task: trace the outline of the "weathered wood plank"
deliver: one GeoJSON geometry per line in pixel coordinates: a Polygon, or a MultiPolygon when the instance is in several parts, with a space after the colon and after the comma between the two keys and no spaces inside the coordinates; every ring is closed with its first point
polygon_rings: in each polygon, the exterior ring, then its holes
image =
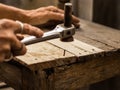
{"type": "Polygon", "coordinates": [[[72,54],[68,53],[66,53],[65,57],[64,54],[64,50],[54,46],[48,43],[44,42],[42,42],[32,45],[27,46],[28,51],[26,55],[24,56],[22,56],[18,57],[22,59],[20,60],[24,62],[24,63],[29,65],[35,63],[39,63],[46,62],[52,60],[54,60],[58,58],[63,58],[67,57],[71,56],[69,57],[74,56],[72,54]]]}
{"type": "Polygon", "coordinates": [[[27,46],[28,51],[26,55],[17,57],[17,59],[16,60],[20,63],[28,67],[34,69],[32,68],[36,68],[38,67],[42,69],[44,68],[48,68],[60,65],[62,65],[69,62],[74,62],[75,60],[75,56],[72,54],[66,51],[65,51],[64,50],[54,46],[55,45],[50,44],[46,42],[42,42],[38,43],[35,43],[37,44],[27,46]],[[65,54],[64,56],[64,51],[65,53],[65,54]]]}
{"type": "Polygon", "coordinates": [[[15,60],[24,66],[22,68],[18,68],[15,64],[3,63],[0,66],[0,79],[6,82],[17,90],[40,90],[38,89],[45,90],[62,90],[60,89],[67,90],[74,90],[87,85],[109,78],[119,73],[120,73],[119,63],[120,55],[117,51],[120,50],[120,38],[119,31],[115,30],[115,32],[112,31],[113,29],[105,27],[100,26],[96,24],[91,24],[90,22],[86,22],[82,21],[81,28],[81,30],[78,30],[75,36],[78,39],[82,41],[80,41],[76,40],[72,42],[61,42],[57,39],[48,41],[49,42],[42,42],[28,46],[27,47],[28,51],[26,55],[17,57],[15,60]],[[114,53],[118,53],[115,56],[114,53]],[[115,38],[112,37],[115,35],[115,38]],[[109,31],[108,29],[110,29],[110,33],[109,31]],[[115,51],[113,50],[116,49],[115,51]]]}
{"type": "Polygon", "coordinates": [[[27,68],[23,67],[25,68],[22,68],[22,83],[21,90],[41,90],[40,87],[40,78],[38,78],[37,73],[34,72],[36,71],[32,71],[27,68]]]}
{"type": "Polygon", "coordinates": [[[51,43],[56,46],[61,48],[73,54],[78,57],[81,56],[91,54],[91,53],[83,49],[78,48],[72,45],[71,43],[67,42],[62,42],[58,40],[56,42],[55,38],[54,40],[50,40],[49,43],[51,43]]]}
{"type": "Polygon", "coordinates": [[[74,45],[79,48],[83,49],[92,53],[97,53],[105,51],[103,50],[98,48],[92,45],[86,43],[78,40],[76,39],[75,38],[73,42],[69,42],[73,45],[74,45]]]}
{"type": "Polygon", "coordinates": [[[94,46],[98,48],[102,49],[106,51],[110,51],[111,50],[115,48],[111,46],[110,46],[105,43],[100,42],[100,41],[89,38],[88,38],[84,36],[78,34],[82,32],[81,30],[77,30],[75,36],[74,34],[74,38],[76,38],[76,39],[86,43],[94,46]]]}
{"type": "Polygon", "coordinates": [[[53,88],[56,90],[76,90],[80,88],[81,87],[85,86],[101,81],[112,77],[120,73],[120,66],[119,68],[120,64],[119,62],[120,58],[120,54],[115,54],[117,55],[113,55],[106,57],[100,57],[95,59],[89,60],[85,62],[79,63],[75,63],[72,65],[68,65],[61,67],[56,67],[54,71],[53,75],[51,75],[50,79],[53,78],[54,80],[54,82],[53,82],[55,87],[53,88]]]}
{"type": "Polygon", "coordinates": [[[89,55],[101,52],[105,51],[104,50],[97,48],[91,45],[89,45],[83,42],[76,40],[76,39],[72,42],[62,42],[58,39],[54,39],[46,42],[43,42],[28,46],[27,49],[28,47],[28,53],[24,56],[16,57],[19,59],[15,59],[19,62],[33,69],[33,68],[37,68],[37,64],[36,66],[37,63],[40,69],[45,68],[43,69],[50,67],[48,68],[62,65],[65,65],[67,61],[71,62],[75,62],[76,60],[77,57],[83,56],[89,55]],[[74,56],[78,56],[76,57],[74,56]]]}
{"type": "Polygon", "coordinates": [[[101,25],[93,23],[86,21],[85,21],[81,19],[81,28],[77,33],[82,36],[92,39],[105,44],[114,48],[120,48],[120,31],[115,29],[111,28],[101,25]]]}
{"type": "MultiPolygon", "coordinates": [[[[25,65],[30,65],[28,66],[38,63],[45,63],[42,67],[47,64],[47,67],[53,66],[54,65],[50,65],[54,63],[48,64],[46,63],[50,61],[52,62],[53,60],[55,65],[57,63],[58,66],[58,63],[58,62],[54,62],[58,60],[55,59],[60,59],[69,57],[73,57],[74,56],[73,52],[72,54],[68,52],[67,52],[64,50],[56,47],[45,42],[41,42],[41,43],[28,46],[28,52],[25,56],[19,57],[18,57],[18,61],[25,65]],[[19,60],[20,59],[24,60],[23,61],[19,60]],[[64,55],[65,53],[65,57],[64,55]]],[[[92,41],[92,45],[96,44],[95,45],[95,47],[97,47],[103,49],[107,51],[110,50],[114,49],[116,48],[112,46],[114,45],[109,45],[111,44],[105,41],[111,41],[112,43],[111,37],[106,30],[106,29],[110,29],[110,33],[113,34],[115,34],[119,32],[115,30],[115,33],[112,32],[113,29],[106,27],[100,26],[96,24],[91,24],[90,22],[82,21],[80,22],[82,23],[81,26],[82,30],[78,30],[76,35],[74,36],[76,37],[80,40],[87,42],[89,45],[92,41]],[[100,36],[106,36],[108,37],[104,39],[104,38],[100,36]],[[93,34],[89,35],[90,33],[94,33],[93,34]],[[105,34],[101,35],[101,33],[103,33],[105,34]],[[99,37],[100,38],[102,38],[100,40],[99,37]],[[90,38],[93,37],[95,38],[90,38]],[[82,40],[81,38],[82,36],[82,40]],[[104,40],[101,40],[102,39],[103,39],[104,40]],[[102,29],[99,29],[100,28],[102,29]],[[77,36],[78,35],[80,36],[77,36]],[[106,33],[103,32],[106,31],[104,32],[106,33]]],[[[79,54],[83,53],[83,55],[86,55],[86,53],[90,54],[90,53],[83,50],[77,48],[73,45],[69,47],[72,47],[68,49],[72,49],[70,50],[74,52],[74,51],[77,52],[77,57],[78,55],[80,56],[79,54]]],[[[60,63],[59,65],[61,65],[65,62],[59,62],[60,63]]],[[[118,33],[116,39],[119,40],[118,38],[118,36],[119,38],[118,33]]],[[[117,43],[113,43],[116,44],[118,47],[117,43]]],[[[67,45],[66,47],[68,48],[67,45]]]]}
{"type": "Polygon", "coordinates": [[[73,40],[75,41],[69,42],[62,42],[58,39],[53,39],[55,40],[49,40],[48,42],[52,44],[57,46],[58,47],[63,49],[79,57],[85,55],[97,53],[105,51],[101,49],[100,49],[86,43],[79,41],[75,39],[73,40]]]}
{"type": "Polygon", "coordinates": [[[17,67],[15,67],[17,66],[13,64],[13,65],[6,63],[0,63],[0,80],[5,82],[9,85],[17,90],[21,90],[20,86],[21,88],[21,79],[22,81],[21,76],[21,70],[17,67]]]}

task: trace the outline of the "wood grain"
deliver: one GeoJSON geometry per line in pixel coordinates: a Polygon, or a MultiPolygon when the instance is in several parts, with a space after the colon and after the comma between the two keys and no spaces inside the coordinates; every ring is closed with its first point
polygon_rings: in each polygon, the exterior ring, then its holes
{"type": "Polygon", "coordinates": [[[31,45],[27,47],[28,51],[26,55],[17,57],[16,61],[17,61],[22,64],[32,69],[37,68],[37,67],[42,69],[44,68],[48,68],[57,66],[62,65],[69,62],[74,62],[75,58],[76,57],[72,54],[66,51],[65,52],[65,56],[64,54],[64,50],[60,48],[56,47],[55,46],[50,44],[46,42],[42,42],[40,43],[36,43],[38,44],[31,45]]]}
{"type": "Polygon", "coordinates": [[[75,39],[73,42],[67,42],[67,43],[59,41],[60,40],[56,39],[49,41],[37,43],[32,45],[28,46],[27,47],[28,50],[26,55],[17,57],[11,62],[4,63],[0,64],[0,80],[4,81],[9,85],[17,90],[70,90],[78,90],[82,87],[88,85],[104,80],[112,77],[120,73],[119,61],[120,59],[120,35],[119,31],[96,24],[85,21],[81,21],[81,29],[76,32],[75,36],[78,40],[75,39]],[[12,62],[17,62],[15,63],[12,62]]]}
{"type": "Polygon", "coordinates": [[[17,90],[21,90],[21,79],[22,81],[21,76],[21,71],[16,65],[12,65],[7,63],[1,63],[0,66],[0,80],[5,82],[10,86],[16,89],[17,90]]]}
{"type": "Polygon", "coordinates": [[[77,33],[81,36],[83,36],[91,39],[102,43],[108,45],[106,46],[110,46],[114,48],[120,48],[120,31],[116,29],[110,28],[102,25],[96,24],[89,22],[83,20],[83,22],[81,19],[82,24],[81,22],[81,31],[80,29],[77,33]]]}
{"type": "Polygon", "coordinates": [[[76,39],[72,42],[62,42],[58,39],[54,39],[46,42],[39,43],[32,45],[28,46],[28,53],[24,56],[16,57],[19,59],[16,59],[16,60],[25,65],[33,69],[33,68],[37,68],[37,64],[40,68],[45,68],[43,69],[50,67],[48,68],[62,65],[64,65],[66,64],[66,61],[73,62],[75,62],[76,58],[81,56],[94,55],[96,53],[103,52],[104,50],[98,48],[83,42],[76,40],[76,39]]]}
{"type": "Polygon", "coordinates": [[[112,77],[120,73],[120,67],[119,62],[120,58],[117,58],[120,57],[120,54],[119,56],[118,54],[116,58],[116,55],[111,55],[113,56],[108,57],[104,57],[93,60],[89,60],[85,62],[81,63],[77,63],[72,65],[67,65],[63,67],[62,66],[62,70],[61,67],[59,67],[55,68],[55,73],[53,73],[52,77],[54,80],[54,85],[55,90],[75,90],[85,86],[89,86],[87,85],[98,82],[112,77]]]}
{"type": "Polygon", "coordinates": [[[62,42],[58,39],[54,39],[54,40],[47,41],[50,43],[57,46],[58,47],[63,49],[79,57],[85,55],[97,53],[105,51],[101,49],[100,49],[89,44],[85,43],[81,41],[76,40],[78,39],[74,39],[74,41],[70,42],[62,42]]]}

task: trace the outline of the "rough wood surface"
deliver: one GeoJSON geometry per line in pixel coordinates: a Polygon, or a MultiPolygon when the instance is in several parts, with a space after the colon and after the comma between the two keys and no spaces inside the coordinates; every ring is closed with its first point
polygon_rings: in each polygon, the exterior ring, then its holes
{"type": "Polygon", "coordinates": [[[75,60],[75,56],[72,54],[66,51],[64,56],[64,50],[54,46],[55,45],[50,44],[46,42],[40,42],[42,43],[38,43],[33,45],[28,46],[28,51],[26,55],[18,57],[17,58],[16,60],[26,66],[32,69],[36,69],[38,68],[42,69],[49,68],[55,66],[63,65],[64,63],[73,62],[75,60]]]}
{"type": "Polygon", "coordinates": [[[5,82],[12,87],[13,87],[17,90],[21,90],[21,79],[22,81],[21,76],[21,71],[16,65],[12,64],[5,63],[1,63],[0,66],[0,80],[5,82]]]}
{"type": "Polygon", "coordinates": [[[101,42],[96,39],[96,40],[86,37],[85,37],[81,35],[78,34],[82,32],[83,31],[78,30],[76,34],[74,36],[75,38],[86,43],[94,46],[104,50],[106,51],[114,49],[114,47],[109,46],[105,43],[103,43],[101,42]]]}
{"type": "Polygon", "coordinates": [[[40,77],[39,79],[36,72],[35,74],[35,72],[30,70],[26,68],[22,68],[22,83],[21,90],[42,90],[40,87],[40,82],[39,84],[40,81],[40,77]]]}
{"type": "Polygon", "coordinates": [[[80,39],[78,40],[82,40],[78,37],[81,36],[82,36],[93,40],[104,44],[109,47],[118,48],[120,48],[120,30],[115,29],[111,28],[101,25],[89,22],[82,20],[81,21],[81,29],[77,31],[79,32],[76,33],[76,37],[77,37],[80,39]]]}
{"type": "Polygon", "coordinates": [[[58,39],[54,39],[46,42],[39,43],[32,45],[28,46],[28,52],[25,56],[21,56],[17,59],[15,59],[19,62],[26,65],[28,67],[34,69],[32,68],[37,68],[37,65],[39,66],[38,68],[43,68],[41,69],[49,68],[57,66],[64,65],[66,64],[66,60],[68,62],[76,62],[76,58],[80,57],[81,56],[86,56],[87,58],[87,55],[93,55],[97,53],[102,53],[104,50],[98,48],[83,42],[79,41],[75,39],[73,40],[75,41],[69,42],[63,42],[58,39]]]}
{"type": "Polygon", "coordinates": [[[119,61],[120,59],[120,31],[119,31],[99,25],[81,20],[81,29],[77,31],[75,36],[74,37],[78,39],[73,42],[64,43],[59,41],[56,39],[51,41],[45,42],[41,42],[33,45],[27,46],[28,50],[27,54],[23,56],[17,57],[13,61],[16,62],[20,64],[20,66],[12,63],[2,63],[0,66],[0,80],[2,80],[13,87],[17,90],[62,90],[60,89],[67,90],[76,90],[84,86],[97,82],[107,79],[120,73],[119,61]],[[61,45],[63,46],[59,46],[59,44],[61,45]],[[77,54],[79,53],[80,55],[77,54]]]}
{"type": "MultiPolygon", "coordinates": [[[[116,49],[120,48],[120,38],[119,40],[120,34],[119,36],[120,31],[114,29],[103,26],[82,20],[81,21],[81,29],[76,32],[75,38],[76,38],[81,41],[94,46],[95,47],[102,49],[106,51],[109,51],[113,49],[116,49]],[[114,30],[114,32],[112,31],[114,30]]],[[[72,52],[72,54],[68,52],[66,52],[62,49],[55,47],[54,46],[49,44],[45,42],[43,43],[44,42],[37,44],[36,44],[29,46],[28,47],[28,52],[25,56],[19,57],[20,60],[18,61],[26,65],[32,65],[37,63],[41,63],[45,62],[45,63],[51,60],[52,61],[53,61],[59,58],[60,59],[74,56],[72,52]],[[65,57],[64,55],[65,52],[65,57]],[[45,53],[46,52],[48,53],[45,53]]],[[[77,50],[79,51],[81,49],[77,49],[76,48],[72,45],[70,49],[72,50],[70,51],[76,51],[77,53],[77,50]]],[[[81,50],[81,53],[85,52],[81,50]]],[[[79,54],[78,52],[77,57],[78,55],[79,54]]],[[[68,48],[67,45],[66,47],[68,48]]]]}
{"type": "Polygon", "coordinates": [[[107,57],[102,57],[101,59],[101,57],[94,60],[89,60],[85,62],[80,63],[76,63],[72,65],[68,65],[61,67],[59,67],[55,68],[55,71],[52,76],[51,74],[50,80],[52,77],[54,80],[54,82],[53,82],[55,87],[53,88],[56,90],[76,90],[80,88],[81,87],[89,85],[91,82],[91,84],[94,83],[107,79],[119,74],[120,72],[120,62],[119,64],[120,57],[120,53],[118,56],[118,54],[116,55],[109,56],[107,57]]]}
{"type": "Polygon", "coordinates": [[[80,57],[80,56],[92,54],[102,52],[105,50],[100,49],[86,43],[79,41],[76,39],[75,39],[71,42],[62,42],[58,39],[53,39],[55,40],[49,40],[48,42],[52,44],[57,46],[58,47],[63,49],[75,55],[76,56],[80,57]]]}
{"type": "MultiPolygon", "coordinates": [[[[37,66],[36,64],[42,64],[38,66],[40,67],[41,68],[45,68],[44,66],[46,66],[46,68],[50,67],[55,66],[59,66],[67,63],[63,61],[67,61],[70,62],[70,57],[79,56],[81,56],[91,54],[89,50],[91,49],[86,48],[85,45],[82,45],[80,44],[82,48],[80,48],[79,43],[85,43],[89,44],[89,46],[95,47],[101,49],[105,51],[111,51],[109,50],[119,49],[120,47],[120,38],[119,40],[120,35],[120,31],[114,29],[103,26],[82,20],[81,21],[81,29],[77,31],[74,37],[81,41],[79,41],[70,43],[62,43],[59,41],[55,41],[54,43],[53,42],[54,40],[51,42],[52,41],[47,41],[50,43],[45,42],[41,42],[33,45],[28,46],[28,53],[24,56],[16,57],[19,59],[15,59],[19,62],[31,68],[36,68],[37,66]],[[56,45],[55,44],[60,44],[58,45],[54,46],[56,45]],[[51,44],[52,42],[53,44],[51,46],[51,44]],[[33,66],[36,65],[35,67],[33,66]],[[114,30],[114,32],[112,31],[114,30]],[[60,46],[61,45],[63,46],[60,46]],[[66,50],[67,49],[69,50],[66,50]],[[65,59],[67,60],[64,60],[65,59]]],[[[71,62],[75,62],[75,60],[73,59],[71,59],[71,62]]],[[[98,50],[96,53],[99,52],[98,50]]]]}

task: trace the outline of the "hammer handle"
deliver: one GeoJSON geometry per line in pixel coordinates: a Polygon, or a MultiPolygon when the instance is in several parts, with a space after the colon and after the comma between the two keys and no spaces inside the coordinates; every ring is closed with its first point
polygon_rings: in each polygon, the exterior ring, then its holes
{"type": "Polygon", "coordinates": [[[65,10],[64,19],[64,26],[67,27],[71,27],[72,23],[72,4],[70,3],[65,3],[64,10],[65,10]]]}

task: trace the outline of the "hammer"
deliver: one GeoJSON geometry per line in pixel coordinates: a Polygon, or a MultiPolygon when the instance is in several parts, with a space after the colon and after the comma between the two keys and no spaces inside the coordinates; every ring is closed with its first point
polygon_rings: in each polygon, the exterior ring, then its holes
{"type": "Polygon", "coordinates": [[[52,30],[44,33],[42,37],[38,38],[34,37],[36,36],[31,36],[24,38],[21,42],[25,44],[25,45],[29,45],[35,43],[44,41],[57,38],[60,38],[61,41],[66,41],[70,38],[75,34],[75,28],[73,24],[72,26],[72,4],[70,3],[65,3],[65,11],[64,20],[64,24],[60,24],[55,27],[56,28],[52,30]]]}

